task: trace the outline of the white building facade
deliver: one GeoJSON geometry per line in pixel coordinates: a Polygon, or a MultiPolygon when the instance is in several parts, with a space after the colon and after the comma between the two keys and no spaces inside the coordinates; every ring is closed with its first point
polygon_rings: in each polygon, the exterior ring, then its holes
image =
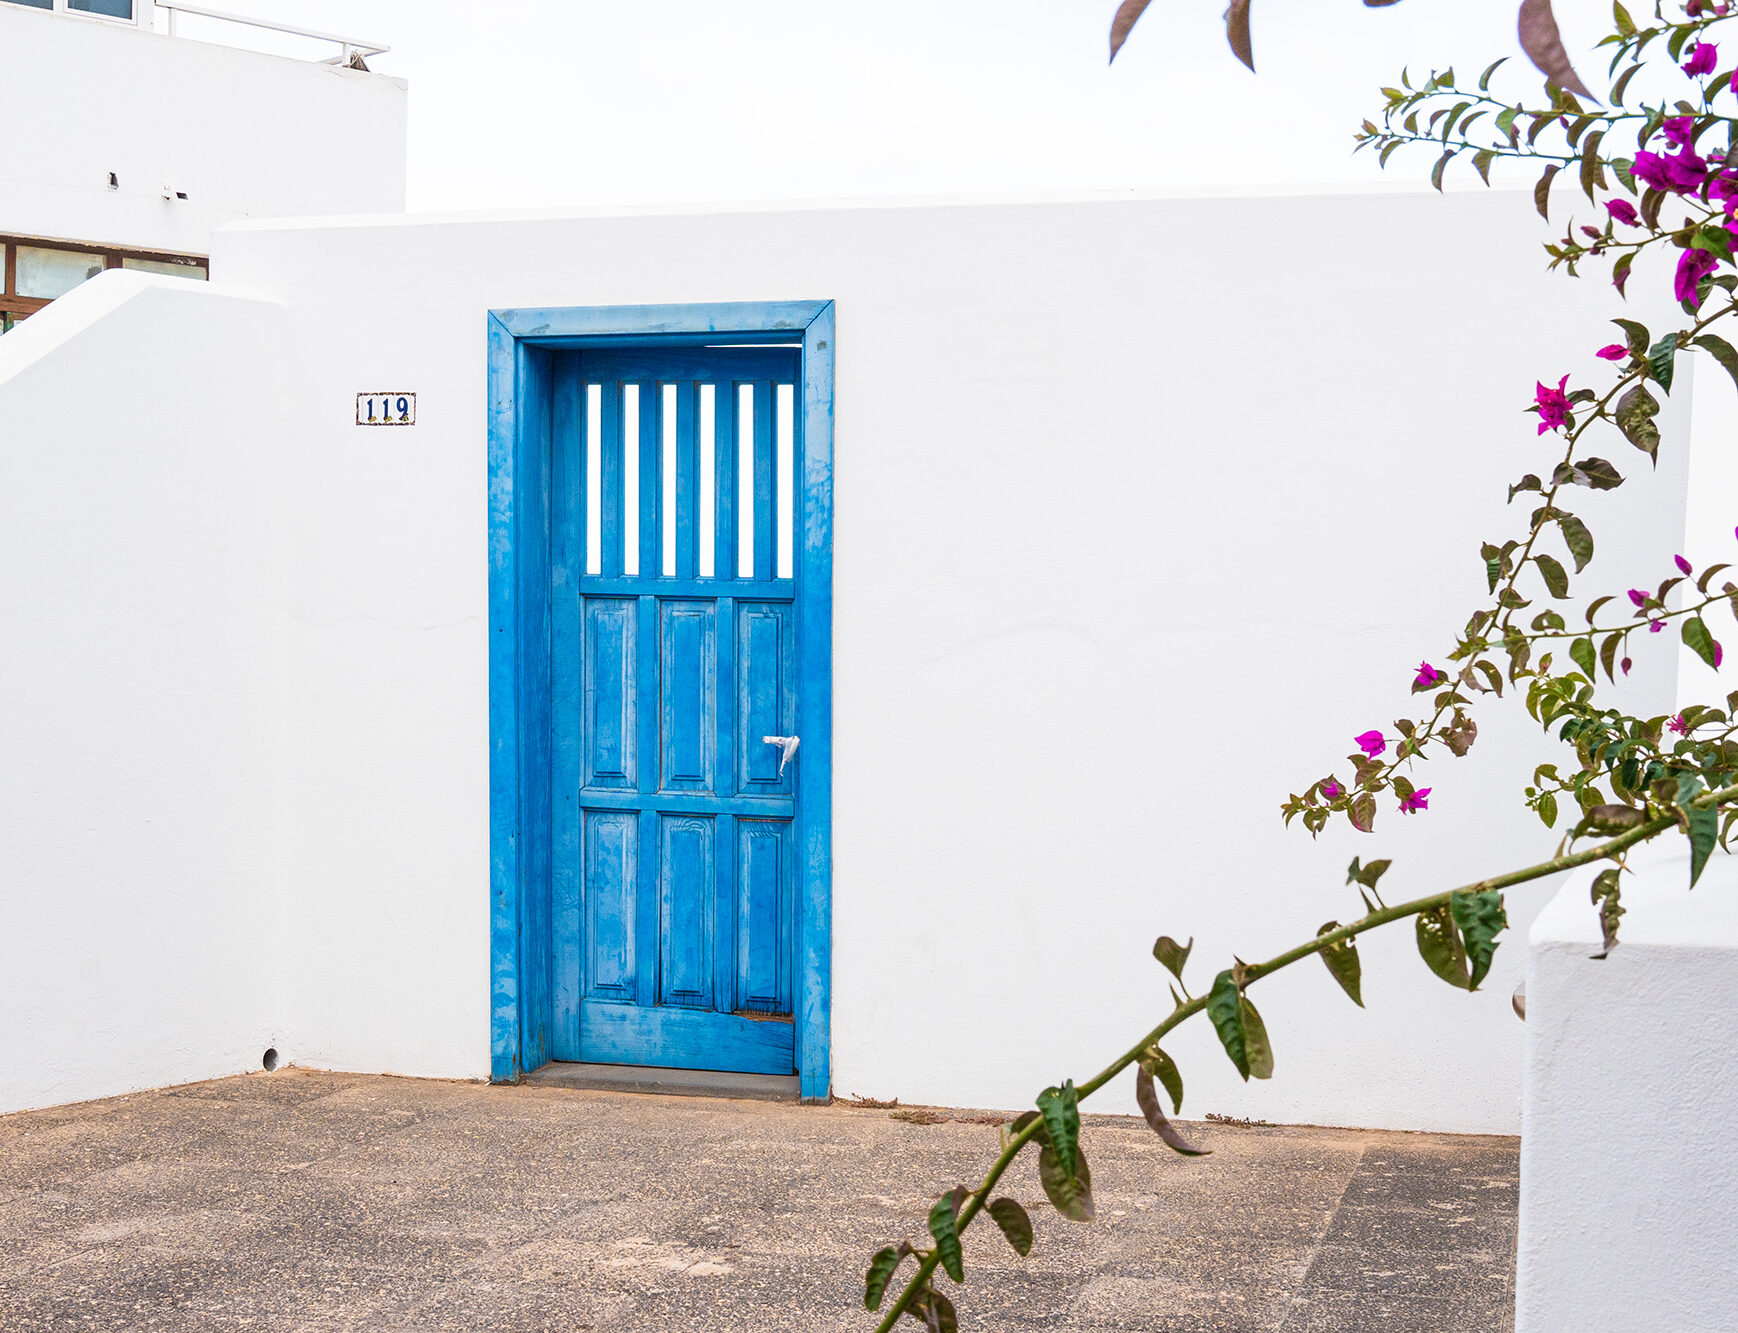
{"type": "MultiPolygon", "coordinates": [[[[0,135],[0,321],[8,328],[94,274],[115,267],[204,278],[212,230],[236,220],[340,212],[395,212],[404,209],[406,85],[400,80],[339,64],[287,58],[168,33],[183,10],[145,0],[0,0],[0,52],[5,54],[9,95],[21,109],[15,132],[0,135]]],[[[213,35],[249,33],[250,27],[200,18],[201,9],[186,10],[213,35]]],[[[330,42],[337,61],[378,47],[330,42]]]]}

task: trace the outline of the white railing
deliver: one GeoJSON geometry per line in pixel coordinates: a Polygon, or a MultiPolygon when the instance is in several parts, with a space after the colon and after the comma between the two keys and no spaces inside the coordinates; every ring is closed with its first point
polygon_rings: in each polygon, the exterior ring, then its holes
{"type": "Polygon", "coordinates": [[[340,47],[340,54],[328,58],[321,63],[349,66],[354,58],[387,53],[391,47],[340,35],[283,23],[182,3],[177,0],[156,0],[154,9],[167,12],[167,31],[170,36],[177,35],[177,18],[181,14],[228,22],[288,35],[333,43],[340,47]]]}

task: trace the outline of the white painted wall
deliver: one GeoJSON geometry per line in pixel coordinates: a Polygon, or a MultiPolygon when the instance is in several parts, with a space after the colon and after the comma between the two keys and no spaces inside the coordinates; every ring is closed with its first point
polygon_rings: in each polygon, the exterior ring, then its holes
{"type": "Polygon", "coordinates": [[[1738,1061],[1738,1015],[1729,998],[1738,991],[1738,861],[1717,852],[1694,891],[1688,889],[1688,858],[1679,837],[1637,854],[1623,887],[1622,941],[1608,959],[1593,960],[1602,940],[1587,894],[1596,867],[1572,876],[1533,925],[1530,940],[1517,1318],[1517,1333],[1631,1333],[1639,1329],[1670,1329],[1677,1333],[1726,1333],[1734,1326],[1731,1259],[1738,1250],[1738,1219],[1731,1204],[1738,1187],[1738,1061]]]}
{"type": "Polygon", "coordinates": [[[8,104],[28,110],[28,132],[0,133],[0,232],[169,252],[206,253],[213,228],[241,218],[403,210],[405,193],[406,85],[399,79],[157,34],[141,28],[0,4],[0,39],[8,104]],[[187,193],[187,200],[164,201],[163,187],[187,193]],[[107,187],[111,171],[119,178],[119,189],[107,187]]]}
{"type": "Polygon", "coordinates": [[[280,309],[218,285],[117,271],[98,276],[0,341],[0,755],[0,1113],[226,1074],[257,1066],[276,1036],[276,815],[282,687],[275,677],[279,568],[271,478],[284,452],[276,423],[280,309]]]}
{"type": "MultiPolygon", "coordinates": [[[[487,1069],[487,833],[484,311],[489,307],[810,298],[838,301],[835,1055],[837,1091],[939,1103],[1019,1106],[1048,1080],[1091,1072],[1169,1007],[1148,945],[1160,930],[1198,938],[1199,985],[1232,954],[1266,957],[1356,904],[1340,881],[1352,853],[1398,857],[1386,887],[1407,896],[1546,856],[1556,840],[1516,807],[1541,739],[1513,705],[1487,711],[1475,757],[1431,771],[1432,811],[1408,821],[1385,812],[1373,837],[1283,831],[1276,807],[1366,730],[1412,711],[1406,684],[1483,594],[1476,542],[1525,520],[1502,509],[1503,484],[1539,461],[1527,404],[1536,374],[1604,374],[1591,354],[1614,303],[1602,284],[1546,277],[1523,196],[1370,195],[1146,199],[246,225],[216,239],[223,271],[289,304],[294,452],[285,479],[291,631],[286,863],[297,908],[286,921],[293,1058],[347,1067],[474,1077],[487,1069]],[[387,385],[421,392],[415,430],[361,431],[350,424],[354,392],[387,385]],[[940,736],[933,758],[909,738],[940,736]]],[[[1204,1025],[1175,1039],[1195,1112],[1472,1131],[1516,1128],[1522,1031],[1507,1008],[1521,950],[1504,951],[1485,993],[1467,998],[1432,978],[1399,932],[1364,942],[1368,1012],[1355,1011],[1319,968],[1262,983],[1281,1077],[1245,1090],[1204,1025]]],[[[1683,452],[1668,451],[1655,478],[1620,440],[1602,447],[1636,483],[1580,502],[1602,543],[1592,574],[1625,585],[1668,563],[1681,533],[1683,452]]],[[[1640,659],[1626,697],[1653,710],[1669,705],[1676,661],[1668,645],[1640,659]]],[[[1545,887],[1512,896],[1521,930],[1545,887]]],[[[1133,1109],[1126,1086],[1106,1095],[1104,1109],[1133,1109]]]]}
{"type": "MultiPolygon", "coordinates": [[[[1546,743],[1514,704],[1485,710],[1474,757],[1428,771],[1432,810],[1407,821],[1385,810],[1372,837],[1283,830],[1276,809],[1366,729],[1414,711],[1406,686],[1483,594],[1477,540],[1514,531],[1503,484],[1541,462],[1526,405],[1536,375],[1600,377],[1598,322],[1616,310],[1605,286],[1545,276],[1524,195],[1389,194],[1079,199],[556,216],[246,223],[214,238],[217,271],[283,308],[281,360],[246,338],[166,325],[149,345],[197,365],[172,419],[154,382],[131,380],[95,428],[31,398],[45,438],[98,458],[130,449],[121,419],[190,437],[160,454],[159,487],[182,475],[214,497],[246,489],[237,435],[274,454],[266,503],[283,543],[268,566],[280,637],[239,638],[224,653],[277,653],[275,706],[178,752],[169,771],[204,783],[203,750],[219,755],[226,801],[267,801],[279,824],[225,822],[221,876],[281,886],[269,951],[237,916],[187,945],[214,970],[276,978],[268,1025],[290,1061],[415,1075],[482,1077],[488,1069],[488,832],[485,312],[492,307],[833,298],[838,312],[834,1060],[836,1091],[922,1102],[1017,1107],[1049,1080],[1090,1074],[1170,1007],[1149,943],[1160,931],[1197,938],[1197,985],[1231,957],[1265,958],[1355,908],[1342,871],[1353,853],[1397,857],[1385,887],[1404,897],[1547,856],[1556,839],[1518,809],[1517,792],[1546,743]],[[354,393],[386,387],[419,392],[417,427],[383,432],[353,426],[354,393]]],[[[1369,1011],[1356,1011],[1318,967],[1261,984],[1280,1077],[1245,1089],[1203,1024],[1174,1039],[1192,1111],[1384,1126],[1513,1131],[1518,1122],[1522,1029],[1508,1009],[1522,950],[1504,949],[1485,992],[1469,997],[1432,978],[1402,930],[1363,941],[1369,1011]]],[[[1613,587],[1657,578],[1682,536],[1684,451],[1668,449],[1655,476],[1621,440],[1600,448],[1636,479],[1618,492],[1576,498],[1601,540],[1592,574],[1613,587]]],[[[65,828],[28,851],[99,903],[125,887],[65,828]]],[[[1676,653],[1663,643],[1639,662],[1622,698],[1652,712],[1670,706],[1676,653]]],[[[61,807],[133,771],[167,793],[162,767],[105,762],[62,769],[61,807]]],[[[20,607],[71,618],[83,598],[31,555],[20,607]]],[[[223,561],[165,577],[193,627],[224,619],[202,582],[222,578],[223,561]]],[[[38,897],[24,933],[107,961],[116,943],[79,944],[53,900],[38,897]]],[[[131,544],[72,506],[58,538],[126,558],[131,544]]],[[[29,706],[43,716],[84,704],[41,672],[29,706]]],[[[40,391],[92,378],[118,350],[62,363],[40,391]]],[[[1544,888],[1512,894],[1511,917],[1523,931],[1544,888]]],[[[1663,424],[1680,441],[1688,424],[1681,391],[1663,424]]],[[[122,653],[103,690],[131,689],[122,653]]],[[[1094,1105],[1132,1111],[1126,1084],[1094,1105]]],[[[9,846],[0,845],[0,884],[17,879],[9,846]]],[[[200,818],[165,795],[164,820],[200,818]]]]}

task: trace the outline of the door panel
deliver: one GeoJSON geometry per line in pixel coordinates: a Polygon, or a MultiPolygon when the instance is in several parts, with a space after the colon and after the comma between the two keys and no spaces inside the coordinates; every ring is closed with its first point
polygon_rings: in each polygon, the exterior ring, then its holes
{"type": "Polygon", "coordinates": [[[589,715],[586,780],[589,786],[633,790],[635,786],[634,737],[635,706],[636,606],[633,600],[620,598],[589,598],[586,605],[585,660],[586,707],[589,715]]]}
{"type": "Polygon", "coordinates": [[[749,1012],[790,1013],[792,942],[790,930],[792,882],[790,822],[743,818],[736,820],[738,839],[736,1008],[749,1012]]]}
{"type": "Polygon", "coordinates": [[[553,363],[559,412],[553,439],[552,527],[557,561],[550,608],[555,748],[574,757],[557,765],[553,809],[558,880],[578,896],[578,909],[556,914],[556,975],[574,980],[556,988],[552,1054],[559,1059],[788,1074],[794,1072],[793,980],[799,925],[795,849],[795,757],[781,775],[778,749],[762,739],[796,730],[796,571],[776,568],[793,516],[778,501],[801,473],[800,427],[778,404],[800,387],[800,356],[793,349],[743,348],[563,352],[553,363]]]}

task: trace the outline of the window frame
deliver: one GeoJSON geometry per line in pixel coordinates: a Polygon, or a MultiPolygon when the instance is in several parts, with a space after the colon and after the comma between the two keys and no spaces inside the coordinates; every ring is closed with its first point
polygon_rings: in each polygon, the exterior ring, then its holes
{"type": "Polygon", "coordinates": [[[46,8],[38,4],[17,3],[14,7],[32,9],[64,15],[83,20],[90,20],[139,28],[149,31],[154,28],[155,0],[131,0],[133,14],[130,18],[119,18],[108,15],[72,9],[69,0],[52,0],[52,7],[46,8]]]}
{"type": "Polygon", "coordinates": [[[209,257],[147,250],[10,234],[0,234],[0,315],[11,317],[14,324],[52,303],[56,298],[25,297],[16,293],[17,250],[21,246],[102,255],[105,271],[122,268],[124,259],[139,259],[196,266],[204,269],[204,280],[209,280],[209,257]]]}

